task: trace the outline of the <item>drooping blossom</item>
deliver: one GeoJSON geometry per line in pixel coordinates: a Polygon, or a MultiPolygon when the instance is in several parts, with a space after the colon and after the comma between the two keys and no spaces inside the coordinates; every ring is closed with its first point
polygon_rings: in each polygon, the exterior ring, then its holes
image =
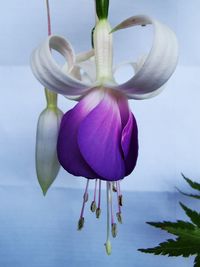
{"type": "Polygon", "coordinates": [[[76,56],[70,43],[62,37],[54,35],[49,36],[33,53],[31,61],[32,70],[37,79],[46,87],[54,92],[65,96],[70,99],[78,101],[74,108],[70,110],[63,116],[57,142],[57,154],[60,163],[65,170],[74,175],[87,178],[86,188],[84,193],[81,213],[78,226],[78,230],[82,228],[84,223],[84,210],[88,197],[89,180],[94,179],[95,183],[94,196],[91,206],[91,210],[96,212],[97,219],[100,215],[101,211],[100,205],[101,201],[101,180],[106,181],[107,185],[107,232],[106,249],[107,253],[111,254],[111,245],[109,235],[111,221],[112,234],[115,238],[117,231],[116,224],[113,213],[112,198],[112,189],[117,192],[118,204],[117,220],[122,223],[121,209],[122,203],[122,197],[120,189],[120,181],[132,172],[135,167],[138,155],[138,132],[136,120],[128,105],[128,99],[147,99],[157,95],[163,90],[163,86],[174,72],[177,63],[178,53],[177,39],[173,31],[163,24],[147,16],[143,15],[130,17],[112,29],[107,19],[108,7],[103,6],[109,1],[96,1],[98,19],[94,31],[93,39],[94,49],[90,52],[76,56]],[[137,25],[141,26],[152,25],[154,29],[154,37],[152,47],[148,55],[138,62],[132,64],[135,71],[134,76],[124,83],[118,85],[114,77],[112,35],[115,31],[137,25]],[[54,59],[51,52],[54,48],[67,60],[67,69],[58,65],[54,59]],[[97,199],[98,190],[98,205],[96,205],[97,199]]]}

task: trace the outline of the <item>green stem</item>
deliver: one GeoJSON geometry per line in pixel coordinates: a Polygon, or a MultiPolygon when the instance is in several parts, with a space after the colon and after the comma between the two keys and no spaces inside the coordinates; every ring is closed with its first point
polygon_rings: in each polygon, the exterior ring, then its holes
{"type": "Polygon", "coordinates": [[[108,15],[109,4],[109,0],[96,0],[96,13],[100,21],[102,19],[107,19],[108,15]]]}

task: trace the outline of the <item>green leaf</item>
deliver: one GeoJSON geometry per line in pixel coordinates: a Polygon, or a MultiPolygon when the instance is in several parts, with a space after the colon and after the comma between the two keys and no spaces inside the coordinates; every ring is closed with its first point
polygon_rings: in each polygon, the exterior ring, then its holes
{"type": "Polygon", "coordinates": [[[157,228],[159,228],[163,230],[167,230],[169,228],[181,229],[194,230],[195,228],[195,227],[192,223],[184,221],[179,220],[176,222],[171,222],[167,221],[161,222],[148,222],[146,223],[157,228]]]}
{"type": "Polygon", "coordinates": [[[187,240],[190,242],[192,239],[195,244],[200,244],[200,229],[191,223],[189,222],[181,221],[173,222],[169,222],[163,221],[165,222],[159,222],[157,223],[153,222],[147,223],[153,226],[161,229],[166,231],[171,234],[175,235],[185,240],[187,240]]]}
{"type": "MultiPolygon", "coordinates": [[[[190,218],[191,222],[180,220],[173,222],[168,221],[158,222],[146,222],[152,226],[158,228],[176,236],[176,239],[169,239],[161,243],[157,246],[152,248],[142,249],[138,250],[145,253],[151,253],[157,255],[179,256],[188,257],[192,255],[196,255],[194,262],[194,267],[200,267],[200,214],[196,211],[189,208],[180,202],[180,205],[185,212],[188,217],[190,218]]],[[[198,190],[200,193],[200,184],[192,181],[186,177],[182,174],[183,177],[192,189],[198,190]]],[[[185,193],[178,189],[179,192],[187,196],[195,198],[200,199],[200,195],[191,194],[185,193]]]]}
{"type": "Polygon", "coordinates": [[[200,184],[191,180],[185,176],[184,175],[183,173],[182,175],[184,179],[190,186],[192,188],[196,190],[200,191],[200,184]]]}
{"type": "Polygon", "coordinates": [[[194,267],[200,267],[200,254],[198,254],[195,259],[194,262],[194,267]]]}
{"type": "Polygon", "coordinates": [[[191,220],[194,224],[200,228],[200,213],[199,213],[195,211],[190,209],[186,206],[180,202],[181,207],[182,207],[186,214],[191,220]]]}
{"type": "Polygon", "coordinates": [[[200,195],[197,195],[186,193],[180,190],[180,189],[176,187],[176,188],[180,194],[181,192],[181,194],[192,198],[199,199],[200,199],[200,195]]]}
{"type": "Polygon", "coordinates": [[[165,242],[159,244],[159,246],[153,248],[143,249],[139,249],[140,252],[149,253],[157,255],[180,256],[187,257],[194,255],[200,252],[200,242],[198,246],[192,242],[187,242],[189,241],[179,238],[175,239],[177,240],[169,239],[165,242]]]}
{"type": "MultiPolygon", "coordinates": [[[[186,221],[179,220],[175,222],[166,221],[162,222],[146,222],[150,225],[154,227],[159,228],[166,231],[171,234],[175,235],[178,237],[174,240],[175,239],[169,239],[165,242],[161,243],[157,246],[153,248],[141,249],[138,250],[145,253],[151,253],[157,255],[180,256],[187,257],[200,253],[200,228],[197,226],[191,223],[186,221]]],[[[196,222],[198,215],[199,214],[189,209],[185,206],[181,204],[186,212],[190,215],[190,219],[192,216],[192,221],[196,222]]]]}

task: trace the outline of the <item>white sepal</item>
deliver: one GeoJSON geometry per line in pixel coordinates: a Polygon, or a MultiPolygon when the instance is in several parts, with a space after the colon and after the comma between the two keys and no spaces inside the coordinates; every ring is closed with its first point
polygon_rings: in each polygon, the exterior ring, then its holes
{"type": "Polygon", "coordinates": [[[55,179],[59,171],[60,165],[58,161],[57,154],[57,140],[61,119],[63,115],[62,111],[57,108],[52,109],[47,107],[40,115],[38,120],[36,140],[36,170],[39,183],[42,189],[44,196],[51,185],[55,179]]]}
{"type": "MultiPolygon", "coordinates": [[[[137,62],[124,62],[116,66],[115,65],[114,71],[113,69],[114,74],[122,67],[127,65],[131,66],[134,71],[134,74],[138,72],[138,71],[144,63],[146,59],[146,56],[144,55],[139,58],[138,58],[137,62]]],[[[129,99],[142,100],[151,98],[156,96],[161,93],[164,89],[165,88],[165,84],[156,90],[150,93],[138,94],[126,94],[129,99]]]]}
{"type": "Polygon", "coordinates": [[[47,38],[33,53],[31,59],[31,64],[32,70],[37,79],[48,89],[60,94],[72,96],[78,96],[86,93],[90,89],[90,85],[82,82],[82,81],[76,79],[69,74],[73,67],[75,63],[75,56],[72,47],[69,42],[62,37],[53,35],[47,38]],[[60,53],[66,60],[68,65],[68,72],[64,71],[63,69],[54,59],[50,50],[53,49],[60,53]]]}
{"type": "MultiPolygon", "coordinates": [[[[152,47],[145,61],[137,71],[131,79],[124,83],[117,86],[111,87],[114,89],[121,90],[125,92],[129,98],[143,99],[143,97],[140,98],[139,95],[149,94],[148,97],[153,97],[153,92],[159,89],[162,85],[166,83],[173,73],[176,67],[178,59],[178,45],[176,36],[173,31],[163,24],[147,16],[142,15],[132,17],[124,21],[114,28],[111,32],[129,27],[139,25],[143,25],[152,24],[154,28],[154,38],[152,47]]],[[[159,92],[157,91],[156,94],[159,92]]]]}

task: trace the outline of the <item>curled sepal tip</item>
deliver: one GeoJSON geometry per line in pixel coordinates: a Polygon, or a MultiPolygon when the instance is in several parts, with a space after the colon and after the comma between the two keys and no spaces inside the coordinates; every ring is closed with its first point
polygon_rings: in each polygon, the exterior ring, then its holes
{"type": "Polygon", "coordinates": [[[38,180],[44,195],[45,195],[47,191],[55,179],[59,171],[60,167],[57,157],[57,140],[61,119],[63,115],[62,111],[55,107],[54,109],[46,108],[40,115],[38,120],[36,140],[36,171],[38,180]]]}
{"type": "Polygon", "coordinates": [[[112,249],[111,243],[110,240],[107,240],[107,242],[105,244],[106,251],[107,255],[111,255],[112,249]]]}
{"type": "Polygon", "coordinates": [[[95,0],[96,2],[96,12],[99,19],[99,20],[103,19],[107,19],[108,15],[109,4],[109,0],[95,0]]]}

